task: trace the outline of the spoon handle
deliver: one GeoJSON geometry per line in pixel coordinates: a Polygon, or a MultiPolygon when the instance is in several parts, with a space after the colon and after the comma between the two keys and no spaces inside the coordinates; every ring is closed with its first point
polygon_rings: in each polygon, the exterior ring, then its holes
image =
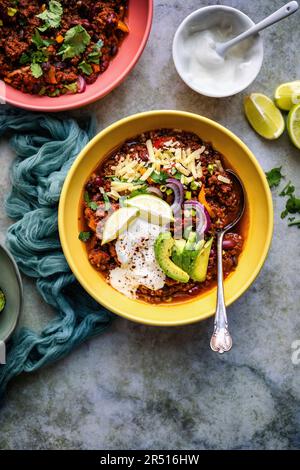
{"type": "Polygon", "coordinates": [[[266,18],[235,38],[223,44],[218,45],[219,49],[218,51],[221,55],[225,55],[228,49],[232,47],[247,38],[276,23],[289,16],[297,11],[299,7],[297,1],[291,1],[266,18]]]}
{"type": "Polygon", "coordinates": [[[232,339],[228,329],[228,325],[225,302],[224,299],[223,274],[223,242],[224,232],[217,232],[217,260],[218,274],[217,297],[217,305],[215,317],[214,327],[214,331],[211,340],[210,345],[212,350],[221,354],[230,350],[232,346],[232,339]]]}

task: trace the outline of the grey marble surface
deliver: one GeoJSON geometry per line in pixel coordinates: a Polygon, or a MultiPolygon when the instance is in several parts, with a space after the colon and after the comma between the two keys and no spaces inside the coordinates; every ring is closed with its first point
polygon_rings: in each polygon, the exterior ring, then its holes
{"type": "MultiPolygon", "coordinates": [[[[275,217],[275,232],[271,251],[262,272],[252,287],[229,310],[229,318],[234,336],[234,348],[228,355],[218,356],[211,352],[208,345],[212,327],[212,319],[192,326],[172,329],[150,328],[118,319],[107,333],[85,344],[66,359],[37,373],[17,378],[9,387],[6,402],[0,412],[0,449],[113,449],[150,449],[154,448],[171,449],[294,449],[300,446],[300,366],[292,363],[292,342],[300,338],[299,232],[297,228],[288,228],[279,216],[285,201],[274,195],[275,217]]],[[[196,112],[217,120],[242,137],[254,152],[265,170],[281,165],[287,180],[292,179],[300,193],[300,153],[290,144],[286,134],[277,142],[268,142],[261,139],[250,129],[242,114],[243,94],[223,100],[207,99],[189,90],[176,74],[171,58],[172,39],[177,26],[185,16],[200,6],[219,3],[239,7],[256,21],[282,5],[282,1],[248,1],[240,0],[221,2],[190,0],[156,0],[154,23],[149,43],[136,68],[122,85],[107,97],[90,108],[96,111],[99,121],[99,129],[128,114],[150,109],[173,108],[196,112]]],[[[259,77],[248,91],[259,91],[271,95],[278,83],[300,78],[300,34],[298,14],[265,32],[265,61],[259,77]]],[[[22,323],[38,329],[53,316],[53,312],[41,301],[31,281],[25,279],[25,305],[22,323]]],[[[2,202],[9,189],[8,170],[14,155],[3,141],[0,147],[1,162],[0,183],[0,241],[4,240],[6,229],[11,222],[5,217],[2,202]]]]}

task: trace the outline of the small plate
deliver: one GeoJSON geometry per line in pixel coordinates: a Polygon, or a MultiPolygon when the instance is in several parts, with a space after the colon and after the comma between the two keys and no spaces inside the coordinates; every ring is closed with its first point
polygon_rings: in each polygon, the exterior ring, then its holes
{"type": "Polygon", "coordinates": [[[21,276],[17,265],[12,256],[4,246],[0,243],[0,287],[4,294],[6,299],[6,303],[4,309],[0,314],[0,341],[4,342],[8,340],[14,331],[16,327],[21,313],[23,300],[23,290],[21,276]]]}

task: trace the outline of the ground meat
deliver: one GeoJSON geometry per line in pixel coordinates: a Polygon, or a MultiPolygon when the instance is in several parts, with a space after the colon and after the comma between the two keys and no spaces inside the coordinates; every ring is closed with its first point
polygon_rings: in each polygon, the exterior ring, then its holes
{"type": "Polygon", "coordinates": [[[105,252],[100,250],[101,249],[94,249],[89,252],[89,259],[92,265],[96,267],[98,269],[102,271],[106,271],[108,268],[108,264],[110,260],[110,256],[105,252]]]}

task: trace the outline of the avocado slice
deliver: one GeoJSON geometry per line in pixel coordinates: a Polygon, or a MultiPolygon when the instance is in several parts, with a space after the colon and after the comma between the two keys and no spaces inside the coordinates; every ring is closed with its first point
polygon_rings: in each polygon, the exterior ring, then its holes
{"type": "Polygon", "coordinates": [[[154,246],[156,260],[163,271],[167,276],[175,280],[186,284],[189,280],[189,275],[174,263],[170,258],[175,241],[172,237],[172,235],[170,232],[166,232],[160,234],[156,240],[154,246]]]}
{"type": "Polygon", "coordinates": [[[5,296],[1,289],[0,290],[0,314],[4,309],[6,301],[5,296]]]}
{"type": "Polygon", "coordinates": [[[196,232],[191,232],[189,235],[182,257],[182,269],[187,272],[189,273],[193,265],[193,264],[204,244],[204,241],[197,242],[197,236],[196,232]]]}
{"type": "Polygon", "coordinates": [[[182,239],[176,239],[174,243],[173,249],[172,252],[172,260],[178,267],[182,268],[182,257],[186,243],[186,240],[182,239]]]}
{"type": "Polygon", "coordinates": [[[194,281],[203,282],[206,280],[208,266],[209,258],[213,241],[213,237],[209,240],[208,240],[198,254],[198,255],[194,261],[192,267],[189,272],[191,277],[194,281]]]}

